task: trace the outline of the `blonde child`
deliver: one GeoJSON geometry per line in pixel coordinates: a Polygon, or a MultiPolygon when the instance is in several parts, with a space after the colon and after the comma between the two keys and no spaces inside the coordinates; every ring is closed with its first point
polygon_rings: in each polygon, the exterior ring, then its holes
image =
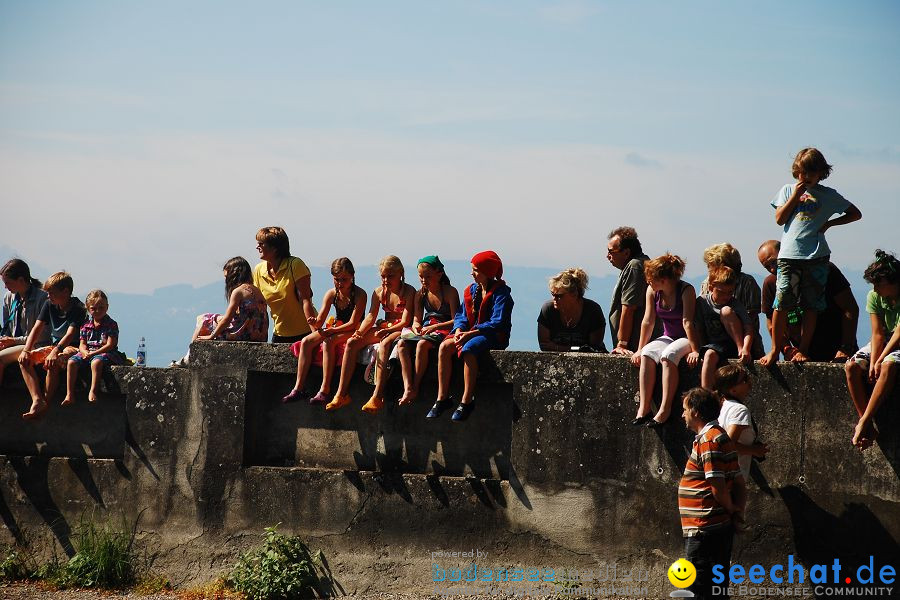
{"type": "Polygon", "coordinates": [[[732,358],[739,358],[742,363],[747,364],[751,362],[754,337],[753,323],[745,307],[735,297],[738,274],[728,266],[717,266],[709,271],[707,289],[696,301],[696,319],[704,345],[700,348],[703,362],[701,373],[701,386],[710,390],[715,389],[715,378],[718,367],[732,358]]]}
{"type": "MultiPolygon", "coordinates": [[[[326,410],[336,410],[350,403],[349,389],[350,381],[355,369],[358,354],[361,349],[372,344],[378,344],[375,366],[376,384],[384,378],[384,368],[387,362],[393,342],[398,338],[403,328],[409,326],[412,320],[412,306],[414,302],[415,289],[404,281],[404,269],[399,257],[388,255],[379,264],[382,285],[373,291],[369,310],[357,329],[348,339],[343,358],[339,386],[331,402],[326,405],[326,410]],[[383,322],[376,319],[380,308],[385,312],[383,322]]],[[[383,397],[378,395],[378,387],[376,392],[362,408],[364,412],[374,414],[383,407],[383,397]]]]}
{"type": "Polygon", "coordinates": [[[502,278],[503,266],[500,258],[494,251],[488,250],[476,254],[471,260],[473,283],[464,290],[463,300],[456,313],[450,334],[439,346],[438,357],[438,391],[437,400],[425,417],[431,419],[438,418],[452,403],[449,393],[454,355],[463,361],[464,388],[461,400],[451,417],[452,422],[464,422],[475,409],[474,391],[479,369],[478,357],[493,349],[505,349],[508,345],[512,326],[511,317],[514,304],[510,289],[502,278]]]}
{"type": "Polygon", "coordinates": [[[404,406],[412,403],[419,393],[421,383],[428,365],[430,351],[440,345],[449,332],[459,305],[459,293],[450,283],[449,277],[445,273],[444,266],[437,255],[429,255],[418,260],[417,268],[422,287],[415,295],[414,314],[412,327],[402,333],[398,346],[398,356],[400,361],[404,383],[404,393],[398,404],[404,406]]]}
{"type": "Polygon", "coordinates": [[[19,356],[18,360],[24,381],[32,399],[32,406],[22,417],[29,420],[39,418],[48,408],[47,398],[51,398],[55,393],[59,380],[59,374],[66,366],[68,359],[79,351],[76,346],[80,329],[87,317],[85,306],[80,300],[72,295],[74,284],[71,276],[66,272],[56,272],[45,281],[43,288],[48,294],[48,301],[44,304],[19,356]],[[43,366],[46,372],[46,393],[42,390],[36,370],[36,366],[43,366]],[[37,348],[39,341],[44,339],[45,329],[49,329],[50,345],[37,348]]]}
{"type": "Polygon", "coordinates": [[[874,422],[874,417],[884,399],[890,395],[896,384],[897,372],[900,367],[900,261],[894,255],[876,249],[874,262],[869,265],[864,274],[865,280],[873,285],[867,296],[866,310],[869,314],[872,332],[871,341],[851,357],[845,365],[847,384],[851,398],[860,417],[854,431],[852,444],[861,450],[871,447],[877,437],[878,430],[874,422]],[[871,385],[871,394],[867,389],[871,385]]]}
{"type": "Polygon", "coordinates": [[[75,386],[80,370],[89,363],[91,372],[91,382],[88,397],[89,402],[96,402],[98,388],[104,369],[107,365],[119,365],[125,363],[125,357],[117,348],[119,329],[117,324],[108,314],[109,303],[106,294],[101,290],[92,290],[86,297],[85,304],[90,317],[80,328],[78,353],[69,358],[67,366],[67,393],[61,405],[65,407],[74,403],[75,386]]]}
{"type": "Polygon", "coordinates": [[[662,427],[670,416],[673,401],[678,385],[678,365],[685,356],[688,367],[695,368],[699,359],[699,338],[693,324],[696,300],[696,294],[692,285],[682,280],[686,263],[679,257],[668,253],[645,263],[644,272],[647,283],[646,302],[638,349],[631,358],[632,364],[640,368],[639,385],[640,400],[637,416],[630,424],[637,426],[644,425],[650,428],[662,427]],[[651,402],[658,364],[662,370],[662,397],[658,412],[653,416],[651,402]],[[651,340],[657,318],[663,323],[663,335],[655,340],[651,340]]]}
{"type": "Polygon", "coordinates": [[[333,276],[334,288],[326,292],[316,319],[312,326],[313,332],[294,344],[298,358],[297,376],[294,388],[281,399],[284,403],[309,397],[309,404],[326,404],[330,393],[332,377],[339,348],[358,328],[363,317],[367,296],[366,292],[355,284],[355,269],[349,258],[342,257],[332,261],[331,272],[333,276]],[[320,347],[322,351],[322,364],[323,374],[321,386],[317,394],[311,398],[304,390],[304,384],[314,357],[314,353],[320,347]],[[332,306],[335,310],[335,317],[326,321],[332,306]]]}
{"type": "MultiPolygon", "coordinates": [[[[224,314],[206,313],[197,317],[197,326],[192,335],[191,342],[212,340],[266,342],[268,335],[268,320],[267,307],[264,296],[254,284],[252,270],[247,260],[242,257],[235,257],[228,260],[223,267],[223,275],[225,282],[225,296],[229,303],[224,314]]],[[[171,367],[183,367],[189,364],[189,352],[181,360],[171,362],[171,367]]]]}

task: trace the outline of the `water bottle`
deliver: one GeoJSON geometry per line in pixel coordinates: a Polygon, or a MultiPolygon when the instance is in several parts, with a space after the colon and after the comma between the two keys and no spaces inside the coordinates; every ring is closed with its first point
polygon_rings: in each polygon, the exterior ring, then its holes
{"type": "Polygon", "coordinates": [[[141,337],[139,345],[136,353],[136,357],[135,366],[140,367],[146,367],[146,349],[145,338],[141,337]]]}

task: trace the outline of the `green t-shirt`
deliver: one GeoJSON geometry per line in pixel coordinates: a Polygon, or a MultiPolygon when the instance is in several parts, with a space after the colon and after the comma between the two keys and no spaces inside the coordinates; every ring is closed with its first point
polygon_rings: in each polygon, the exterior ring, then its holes
{"type": "Polygon", "coordinates": [[[869,314],[875,314],[885,323],[887,334],[890,335],[897,329],[898,323],[900,323],[900,301],[896,302],[892,305],[887,299],[880,296],[874,290],[870,290],[867,295],[866,310],[869,314]]]}

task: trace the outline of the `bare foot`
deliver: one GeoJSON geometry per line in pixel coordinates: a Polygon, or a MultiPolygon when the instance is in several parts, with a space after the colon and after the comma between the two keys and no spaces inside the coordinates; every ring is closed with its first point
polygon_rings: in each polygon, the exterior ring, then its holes
{"type": "Polygon", "coordinates": [[[777,362],[778,356],[778,351],[773,350],[758,360],[758,363],[763,366],[768,366],[773,365],[777,362]]]}
{"type": "Polygon", "coordinates": [[[798,350],[790,357],[790,362],[799,363],[803,363],[809,361],[809,359],[804,353],[798,350]]]}
{"type": "Polygon", "coordinates": [[[92,391],[90,391],[88,395],[88,401],[92,403],[93,403],[97,402],[98,398],[96,392],[92,391]]]}
{"type": "Polygon", "coordinates": [[[399,399],[398,404],[400,406],[405,406],[410,404],[417,398],[417,393],[410,390],[406,390],[401,398],[399,399]]]}
{"type": "Polygon", "coordinates": [[[48,404],[46,401],[38,399],[39,400],[34,400],[28,412],[22,414],[22,418],[28,420],[33,420],[41,418],[48,408],[48,404]]]}
{"type": "Polygon", "coordinates": [[[852,444],[861,450],[865,450],[873,445],[878,436],[878,431],[874,424],[867,424],[860,421],[855,428],[852,440],[852,444]]]}
{"type": "Polygon", "coordinates": [[[74,404],[74,398],[69,395],[66,395],[64,399],[61,403],[61,406],[68,406],[74,404]]]}

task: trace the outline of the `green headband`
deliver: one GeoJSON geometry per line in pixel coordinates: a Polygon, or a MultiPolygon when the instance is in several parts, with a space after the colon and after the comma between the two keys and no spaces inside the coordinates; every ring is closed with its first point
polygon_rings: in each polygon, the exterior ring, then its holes
{"type": "Polygon", "coordinates": [[[438,270],[444,270],[444,266],[437,255],[428,255],[418,260],[416,264],[427,264],[438,270]]]}

